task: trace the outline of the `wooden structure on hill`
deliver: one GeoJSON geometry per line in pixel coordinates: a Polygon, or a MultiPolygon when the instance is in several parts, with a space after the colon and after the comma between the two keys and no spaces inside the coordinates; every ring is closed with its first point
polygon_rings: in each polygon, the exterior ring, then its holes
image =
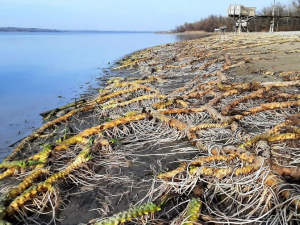
{"type": "Polygon", "coordinates": [[[245,7],[241,5],[230,5],[227,11],[227,17],[233,17],[236,22],[235,31],[239,33],[240,33],[244,30],[247,30],[245,31],[249,32],[248,27],[249,29],[249,21],[254,18],[255,18],[256,8],[257,7],[245,7]]]}
{"type": "Polygon", "coordinates": [[[249,28],[250,20],[254,19],[255,18],[272,18],[272,19],[270,23],[270,32],[273,32],[274,30],[275,18],[278,20],[282,18],[300,18],[300,16],[275,15],[275,3],[274,3],[272,15],[256,15],[256,7],[246,7],[242,5],[234,4],[236,5],[230,5],[227,11],[227,17],[229,17],[233,18],[236,22],[235,28],[235,32],[240,33],[244,31],[249,32],[249,28]]]}

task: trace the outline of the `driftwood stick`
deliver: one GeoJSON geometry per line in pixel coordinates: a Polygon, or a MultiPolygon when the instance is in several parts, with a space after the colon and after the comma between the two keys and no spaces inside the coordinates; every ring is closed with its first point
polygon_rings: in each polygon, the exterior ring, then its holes
{"type": "Polygon", "coordinates": [[[61,111],[59,110],[63,110],[71,107],[76,106],[79,104],[82,104],[86,102],[86,99],[80,99],[80,100],[70,103],[67,104],[63,106],[50,110],[43,112],[38,115],[42,115],[40,116],[45,117],[51,113],[61,111]]]}

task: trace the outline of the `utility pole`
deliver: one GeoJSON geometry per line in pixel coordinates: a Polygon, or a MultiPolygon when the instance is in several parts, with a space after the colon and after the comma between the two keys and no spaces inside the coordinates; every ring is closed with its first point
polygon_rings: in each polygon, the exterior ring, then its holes
{"type": "Polygon", "coordinates": [[[275,17],[275,0],[274,1],[273,8],[273,12],[272,13],[273,19],[270,24],[270,32],[274,32],[275,17]]]}
{"type": "Polygon", "coordinates": [[[288,30],[289,22],[289,17],[290,7],[288,7],[288,11],[287,24],[287,28],[288,30]]]}
{"type": "Polygon", "coordinates": [[[278,32],[279,24],[279,6],[278,8],[278,14],[277,23],[277,27],[276,32],[278,32]]]}

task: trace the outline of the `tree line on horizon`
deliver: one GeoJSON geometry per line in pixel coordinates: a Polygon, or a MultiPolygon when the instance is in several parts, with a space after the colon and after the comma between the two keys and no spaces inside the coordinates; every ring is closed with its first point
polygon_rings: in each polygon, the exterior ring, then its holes
{"type": "MultiPolygon", "coordinates": [[[[235,23],[234,19],[219,15],[211,15],[196,22],[190,23],[187,22],[182,25],[176,27],[172,32],[200,31],[213,32],[215,28],[218,28],[222,26],[227,26],[227,31],[234,31],[235,27],[235,23]]],[[[300,0],[293,0],[290,4],[285,4],[281,2],[277,2],[275,6],[275,16],[300,16],[300,0]]],[[[300,30],[300,18],[275,18],[275,22],[274,31],[291,31],[300,30]]],[[[270,25],[272,18],[255,18],[250,21],[249,30],[251,32],[264,32],[269,31],[270,25]]],[[[273,4],[265,7],[255,13],[258,15],[265,15],[272,16],[273,8],[273,4]]]]}

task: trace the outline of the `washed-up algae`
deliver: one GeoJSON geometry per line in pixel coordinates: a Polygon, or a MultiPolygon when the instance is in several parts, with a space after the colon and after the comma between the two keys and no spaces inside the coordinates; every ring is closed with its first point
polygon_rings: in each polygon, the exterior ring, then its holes
{"type": "Polygon", "coordinates": [[[127,70],[135,73],[126,77],[114,77],[98,95],[75,105],[64,115],[56,119],[52,113],[44,125],[15,146],[15,150],[1,163],[1,190],[0,213],[3,223],[41,223],[71,224],[82,223],[107,225],[112,224],[200,224],[204,223],[289,224],[299,221],[300,193],[299,181],[300,177],[300,103],[299,99],[300,69],[295,65],[285,71],[273,65],[274,53],[279,58],[298,57],[297,47],[300,43],[299,36],[256,34],[241,35],[222,35],[164,45],[140,51],[126,57],[114,71],[127,70]],[[265,48],[278,45],[279,49],[266,52],[265,48]],[[262,70],[255,69],[259,63],[264,65],[262,70]]]}

